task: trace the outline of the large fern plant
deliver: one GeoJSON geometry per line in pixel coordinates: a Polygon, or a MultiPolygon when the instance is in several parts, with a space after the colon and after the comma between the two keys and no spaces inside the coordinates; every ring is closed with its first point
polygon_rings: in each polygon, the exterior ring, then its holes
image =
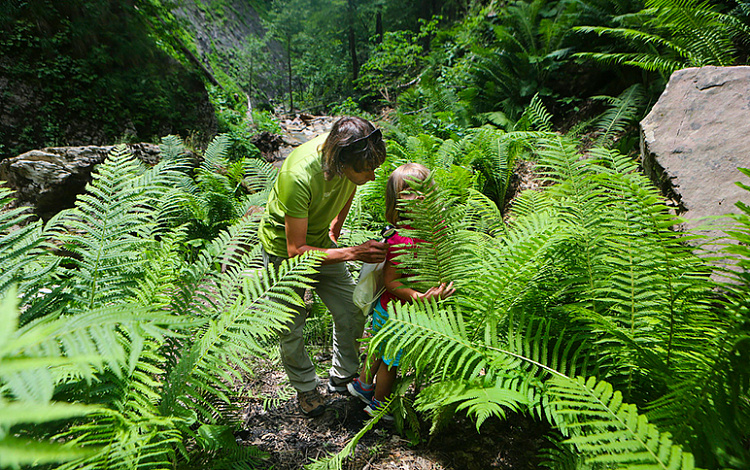
{"type": "MultiPolygon", "coordinates": [[[[406,280],[417,287],[454,279],[459,287],[456,295],[438,304],[395,305],[385,328],[371,340],[370,351],[383,347],[385,356],[403,348],[402,370],[426,379],[415,401],[416,408],[432,417],[434,430],[442,428],[457,411],[474,417],[479,428],[486,419],[505,417],[510,411],[527,413],[554,425],[573,453],[548,453],[556,468],[572,461],[573,468],[745,468],[750,460],[745,446],[750,409],[747,382],[747,316],[744,288],[729,298],[717,295],[708,261],[695,255],[684,237],[672,229],[681,220],[672,215],[654,187],[643,177],[632,158],[598,146],[581,155],[576,140],[545,132],[517,132],[503,135],[504,142],[533,149],[538,173],[546,180],[543,191],[528,191],[515,200],[506,221],[478,196],[448,204],[439,188],[421,204],[408,203],[414,218],[409,235],[425,240],[401,261],[419,274],[406,280]]],[[[732,236],[743,239],[747,236],[741,229],[732,236]]]]}
{"type": "MultiPolygon", "coordinates": [[[[257,159],[241,157],[236,159],[229,159],[231,140],[227,134],[220,134],[212,140],[206,149],[197,168],[183,173],[180,179],[176,181],[168,198],[161,221],[173,225],[185,224],[188,232],[188,242],[195,252],[199,251],[217,236],[219,232],[227,228],[250,211],[253,206],[260,206],[264,204],[278,172],[272,165],[257,159]]],[[[170,144],[165,150],[165,156],[171,159],[175,158],[186,159],[184,148],[177,137],[169,137],[170,144]]]]}
{"type": "Polygon", "coordinates": [[[708,65],[725,66],[734,65],[738,56],[738,44],[750,42],[750,28],[733,15],[721,13],[716,3],[696,0],[646,0],[644,9],[636,13],[612,17],[618,27],[602,26],[582,26],[574,29],[584,33],[591,33],[614,38],[615,44],[607,50],[577,54],[597,61],[634,66],[651,71],[657,71],[667,77],[675,70],[686,67],[698,67],[708,65]]]}
{"type": "MultiPolygon", "coordinates": [[[[301,302],[293,289],[309,287],[308,276],[320,257],[312,254],[284,264],[278,271],[259,265],[256,239],[257,218],[247,217],[220,234],[189,266],[180,257],[180,246],[188,235],[185,226],[172,229],[163,221],[173,202],[174,189],[191,167],[179,142],[166,138],[163,148],[164,158],[156,167],[146,168],[120,146],[112,152],[74,208],[59,214],[44,227],[37,225],[4,234],[15,254],[5,258],[3,320],[0,336],[0,406],[5,417],[0,423],[1,466],[15,466],[37,462],[69,462],[60,468],[171,468],[191,455],[185,443],[196,442],[218,459],[222,451],[241,464],[257,461],[257,451],[229,446],[217,451],[216,442],[228,442],[225,437],[234,415],[227,413],[233,384],[242,373],[248,372],[246,357],[263,354],[268,338],[284,326],[291,305],[301,302]],[[62,241],[67,257],[40,268],[55,257],[44,249],[46,238],[62,241]],[[19,301],[26,317],[19,318],[13,304],[17,295],[13,285],[25,286],[19,301]]],[[[22,217],[12,211],[6,218],[22,217]]]]}
{"type": "Polygon", "coordinates": [[[475,111],[480,112],[494,111],[501,112],[511,120],[518,119],[534,95],[550,96],[554,94],[551,85],[572,49],[567,39],[576,18],[576,13],[571,7],[573,3],[565,1],[551,2],[537,0],[512,2],[501,10],[495,25],[490,26],[494,33],[494,40],[484,47],[475,47],[466,59],[465,76],[461,78],[460,88],[470,85],[462,93],[472,104],[475,111]]]}

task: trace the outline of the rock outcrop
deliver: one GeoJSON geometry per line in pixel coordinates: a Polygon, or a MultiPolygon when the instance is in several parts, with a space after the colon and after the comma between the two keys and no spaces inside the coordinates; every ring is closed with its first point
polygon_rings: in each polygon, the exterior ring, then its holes
{"type": "MultiPolygon", "coordinates": [[[[91,173],[96,165],[103,162],[113,146],[85,146],[81,147],[56,147],[30,151],[15,157],[9,158],[0,162],[0,180],[5,181],[10,188],[16,191],[17,204],[31,206],[36,214],[46,220],[64,208],[72,207],[78,194],[83,193],[87,183],[91,181],[91,173]]],[[[158,161],[160,150],[158,145],[145,143],[127,145],[131,152],[139,159],[152,165],[158,161]]]]}
{"type": "Polygon", "coordinates": [[[278,78],[287,72],[283,47],[275,40],[262,40],[268,34],[260,15],[253,7],[253,3],[245,0],[230,0],[223,2],[204,2],[191,0],[179,2],[173,12],[177,18],[183,20],[182,24],[195,38],[194,44],[197,56],[205,68],[215,74],[214,67],[222,68],[221,72],[237,79],[238,70],[242,70],[245,92],[254,97],[263,96],[268,100],[273,100],[283,95],[286,90],[284,81],[278,78]],[[218,56],[219,60],[209,60],[218,56]]]}
{"type": "MultiPolygon", "coordinates": [[[[705,224],[709,216],[720,216],[739,211],[734,205],[738,201],[750,204],[750,193],[734,184],[740,182],[750,185],[750,179],[737,170],[738,167],[750,168],[750,66],[728,67],[707,67],[682,69],[673,73],[664,92],[649,114],[641,123],[641,151],[644,170],[661,189],[664,194],[675,202],[676,212],[689,219],[685,229],[693,230],[705,224]]],[[[730,222],[725,219],[711,221],[715,229],[701,229],[700,233],[709,236],[721,236],[720,224],[730,222]]]]}

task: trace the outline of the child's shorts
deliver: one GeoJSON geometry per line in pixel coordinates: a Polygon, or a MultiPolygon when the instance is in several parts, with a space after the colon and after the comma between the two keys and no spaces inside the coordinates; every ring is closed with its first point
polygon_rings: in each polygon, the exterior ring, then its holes
{"type": "MultiPolygon", "coordinates": [[[[372,322],[372,330],[373,334],[377,334],[382,328],[388,319],[389,317],[387,311],[383,308],[379,298],[375,304],[373,311],[372,322]]],[[[403,354],[403,350],[401,349],[397,351],[395,358],[387,358],[383,356],[383,345],[379,347],[381,355],[383,361],[386,365],[395,367],[399,366],[401,358],[403,354]]]]}

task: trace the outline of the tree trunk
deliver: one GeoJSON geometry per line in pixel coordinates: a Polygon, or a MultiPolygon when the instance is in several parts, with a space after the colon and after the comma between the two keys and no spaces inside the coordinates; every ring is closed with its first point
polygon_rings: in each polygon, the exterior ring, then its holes
{"type": "Polygon", "coordinates": [[[291,55],[291,36],[287,40],[287,59],[288,77],[288,81],[289,101],[290,105],[289,112],[293,113],[294,108],[293,101],[292,74],[291,55]]]}
{"type": "Polygon", "coordinates": [[[358,73],[359,65],[356,52],[356,44],[355,35],[353,27],[349,27],[349,43],[352,65],[352,82],[356,81],[358,77],[358,73]]]}
{"type": "Polygon", "coordinates": [[[384,32],[383,29],[382,12],[382,8],[379,8],[376,15],[376,26],[375,30],[376,32],[376,43],[380,45],[383,41],[384,32]]]}
{"type": "Polygon", "coordinates": [[[356,38],[354,30],[355,10],[354,0],[348,0],[348,6],[349,26],[348,37],[349,47],[352,65],[352,85],[357,80],[359,65],[356,50],[356,38]]]}

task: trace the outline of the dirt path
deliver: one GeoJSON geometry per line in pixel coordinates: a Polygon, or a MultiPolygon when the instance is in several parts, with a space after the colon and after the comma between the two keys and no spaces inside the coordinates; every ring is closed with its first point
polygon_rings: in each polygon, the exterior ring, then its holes
{"type": "MultiPolygon", "coordinates": [[[[473,422],[465,417],[455,417],[444,430],[430,436],[429,423],[420,418],[421,438],[413,442],[398,433],[392,425],[378,424],[361,439],[355,450],[355,455],[344,462],[343,469],[478,470],[485,469],[527,470],[538,469],[538,451],[544,446],[547,427],[522,416],[515,415],[502,422],[497,419],[489,419],[478,434],[473,422]]],[[[255,446],[268,454],[267,467],[277,470],[298,470],[313,461],[338,452],[355,436],[368,418],[360,401],[347,395],[329,394],[320,387],[328,401],[328,408],[324,414],[315,418],[306,418],[299,410],[296,397],[279,365],[269,360],[256,366],[261,372],[247,382],[242,394],[247,398],[245,409],[245,428],[236,436],[243,444],[255,446]]],[[[331,364],[318,356],[318,367],[325,368],[331,364]]]]}

